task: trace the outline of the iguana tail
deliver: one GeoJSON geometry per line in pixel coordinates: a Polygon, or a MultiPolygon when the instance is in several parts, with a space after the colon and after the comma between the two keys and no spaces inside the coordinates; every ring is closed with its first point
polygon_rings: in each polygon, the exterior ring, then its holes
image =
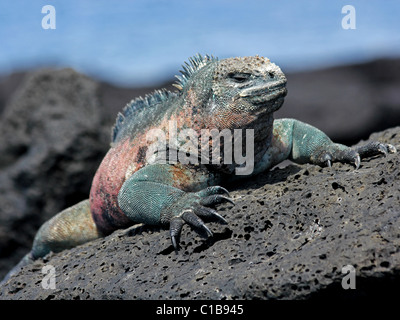
{"type": "Polygon", "coordinates": [[[33,262],[34,260],[32,257],[31,252],[30,252],[24,256],[17,265],[14,266],[6,275],[0,283],[0,287],[8,281],[10,277],[17,273],[25,266],[33,262]]]}
{"type": "Polygon", "coordinates": [[[87,199],[62,211],[46,222],[41,226],[35,237],[31,251],[8,273],[1,283],[5,282],[13,275],[19,272],[21,268],[37,259],[42,257],[51,252],[59,252],[101,237],[102,235],[98,230],[94,222],[90,209],[90,201],[87,199]]]}

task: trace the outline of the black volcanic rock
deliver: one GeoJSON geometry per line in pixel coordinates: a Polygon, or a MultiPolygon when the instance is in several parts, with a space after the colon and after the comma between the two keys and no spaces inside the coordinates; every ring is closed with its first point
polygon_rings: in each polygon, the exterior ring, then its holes
{"type": "Polygon", "coordinates": [[[61,70],[43,70],[29,74],[3,111],[0,123],[0,278],[28,251],[32,243],[33,236],[42,223],[61,210],[87,197],[93,175],[108,148],[110,132],[109,124],[105,125],[103,114],[99,112],[98,84],[86,77],[70,69],[61,70]]]}
{"type": "MultiPolygon", "coordinates": [[[[351,165],[335,163],[332,168],[323,168],[313,165],[291,165],[262,174],[251,180],[235,185],[227,186],[236,202],[236,207],[220,206],[219,211],[228,221],[229,225],[208,224],[214,233],[214,238],[202,239],[186,225],[181,236],[181,250],[175,254],[166,229],[138,226],[115,232],[109,236],[57,254],[52,254],[24,268],[19,275],[11,278],[0,290],[0,299],[303,299],[307,298],[316,299],[355,297],[384,298],[397,290],[400,283],[400,157],[398,153],[365,160],[357,171],[351,165]],[[356,271],[356,290],[345,290],[340,286],[343,278],[342,267],[352,265],[356,271]],[[42,282],[44,275],[41,271],[43,266],[55,266],[56,289],[42,289],[42,282]]],[[[371,139],[391,143],[400,148],[400,126],[372,135],[371,139]]]]}

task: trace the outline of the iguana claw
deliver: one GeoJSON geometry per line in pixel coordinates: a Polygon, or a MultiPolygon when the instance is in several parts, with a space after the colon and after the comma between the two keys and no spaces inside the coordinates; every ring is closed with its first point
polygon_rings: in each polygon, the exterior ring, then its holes
{"type": "Polygon", "coordinates": [[[359,167],[361,162],[361,159],[359,155],[357,155],[357,157],[355,159],[355,163],[356,171],[359,167]]]}
{"type": "Polygon", "coordinates": [[[332,161],[336,161],[352,163],[355,165],[356,170],[360,167],[361,159],[364,158],[377,155],[382,154],[386,157],[390,153],[395,153],[397,152],[396,148],[392,145],[378,142],[371,142],[359,147],[351,148],[347,148],[340,150],[331,150],[322,155],[320,159],[320,162],[327,165],[329,167],[331,167],[332,161]]]}
{"type": "Polygon", "coordinates": [[[181,218],[177,217],[175,218],[173,218],[170,222],[170,235],[172,243],[172,244],[177,251],[178,248],[179,238],[184,222],[181,218]]]}
{"type": "Polygon", "coordinates": [[[322,158],[322,162],[325,163],[326,163],[327,167],[331,167],[332,166],[331,162],[332,160],[332,156],[330,154],[326,153],[322,158]]]}
{"type": "Polygon", "coordinates": [[[390,144],[386,144],[387,148],[390,154],[391,153],[396,153],[397,151],[396,147],[390,144]]]}
{"type": "Polygon", "coordinates": [[[362,146],[356,148],[356,150],[360,155],[361,159],[362,158],[373,156],[380,154],[380,153],[385,155],[383,156],[387,156],[388,153],[395,153],[397,152],[396,148],[392,145],[374,141],[362,146]]]}
{"type": "Polygon", "coordinates": [[[225,224],[227,224],[227,222],[222,216],[218,214],[216,210],[206,207],[200,205],[194,208],[195,212],[198,216],[204,217],[208,217],[211,218],[215,217],[219,220],[225,224]]]}
{"type": "Polygon", "coordinates": [[[217,194],[219,195],[211,195],[200,200],[200,204],[204,206],[206,206],[218,204],[225,202],[229,202],[234,205],[235,205],[234,201],[231,199],[225,196],[221,195],[217,194]]]}
{"type": "Polygon", "coordinates": [[[206,206],[219,204],[225,202],[229,202],[234,204],[233,200],[223,194],[229,195],[229,193],[225,188],[218,186],[211,186],[195,193],[189,193],[181,199],[179,206],[185,206],[180,213],[173,216],[170,221],[170,234],[173,247],[178,251],[179,240],[183,225],[186,223],[198,230],[206,233],[208,237],[214,236],[213,234],[200,217],[209,218],[215,218],[222,223],[227,224],[227,221],[215,210],[206,206]]]}
{"type": "Polygon", "coordinates": [[[380,143],[377,147],[378,151],[382,153],[386,157],[388,153],[388,149],[385,145],[381,144],[380,143]]]}
{"type": "Polygon", "coordinates": [[[213,234],[210,230],[204,223],[193,211],[194,210],[189,209],[184,211],[181,216],[184,221],[190,225],[194,227],[202,230],[206,232],[209,237],[211,237],[213,234]]]}
{"type": "Polygon", "coordinates": [[[170,233],[172,244],[177,251],[178,247],[179,238],[182,228],[185,222],[195,228],[205,231],[208,237],[214,236],[210,229],[206,226],[202,220],[196,215],[192,209],[187,209],[182,212],[180,216],[173,218],[170,223],[170,233]]]}
{"type": "Polygon", "coordinates": [[[226,194],[229,198],[229,194],[230,195],[228,190],[220,186],[210,186],[196,193],[201,197],[205,197],[210,195],[221,194],[226,194]]]}
{"type": "Polygon", "coordinates": [[[384,154],[385,158],[388,154],[389,153],[395,153],[397,152],[396,148],[392,145],[391,144],[387,144],[379,143],[377,147],[378,151],[384,154]]]}

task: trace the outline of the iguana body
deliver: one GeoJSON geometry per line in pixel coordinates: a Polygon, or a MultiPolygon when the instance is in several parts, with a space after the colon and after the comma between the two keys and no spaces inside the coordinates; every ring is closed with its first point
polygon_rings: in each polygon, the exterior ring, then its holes
{"type": "MultiPolygon", "coordinates": [[[[56,252],[109,234],[115,230],[139,223],[158,225],[169,225],[172,243],[177,249],[181,228],[185,222],[212,236],[211,232],[199,217],[211,217],[226,222],[218,213],[208,207],[229,200],[227,191],[221,185],[229,186],[229,182],[249,175],[237,175],[235,170],[244,165],[234,161],[230,163],[224,162],[225,144],[220,145],[221,156],[217,162],[207,163],[184,164],[179,158],[171,157],[171,150],[187,153],[185,141],[178,139],[175,144],[169,143],[165,149],[159,148],[154,159],[147,155],[152,144],[148,135],[151,130],[163,133],[172,142],[171,123],[175,123],[178,135],[185,129],[192,129],[200,137],[203,129],[234,132],[238,128],[245,134],[249,128],[254,134],[254,168],[249,174],[253,175],[266,170],[286,159],[301,163],[307,162],[330,166],[332,161],[352,162],[359,167],[361,157],[396,151],[393,146],[377,142],[355,149],[334,143],[321,131],[309,125],[293,119],[273,120],[273,112],[280,108],[286,94],[286,79],[279,67],[262,57],[233,58],[221,60],[211,57],[198,55],[187,62],[177,84],[178,92],[158,91],[151,95],[133,101],[119,114],[113,131],[111,148],[103,160],[93,180],[89,199],[81,202],[55,216],[41,227],[35,238],[32,250],[11,273],[15,272],[23,265],[52,251],[56,252]],[[167,160],[163,163],[159,161],[163,156],[167,160]]],[[[211,141],[207,140],[209,147],[210,160],[212,151],[211,141]]]]}

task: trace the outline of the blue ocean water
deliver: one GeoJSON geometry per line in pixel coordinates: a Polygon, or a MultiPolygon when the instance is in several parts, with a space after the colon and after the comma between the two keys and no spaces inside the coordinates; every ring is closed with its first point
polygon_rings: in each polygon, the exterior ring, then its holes
{"type": "Polygon", "coordinates": [[[266,56],[281,66],[285,71],[300,70],[325,66],[365,61],[379,57],[400,56],[400,1],[396,0],[351,0],[344,1],[292,0],[274,1],[252,0],[193,0],[189,1],[177,0],[98,0],[94,1],[78,0],[0,0],[0,74],[41,66],[69,66],[89,75],[121,85],[147,85],[169,79],[189,57],[197,53],[207,53],[222,58],[232,56],[258,55],[266,56]],[[355,8],[356,29],[342,29],[342,7],[349,4],[355,8]],[[45,16],[41,8],[47,4],[55,7],[56,29],[42,29],[42,20],[45,16]]]}

